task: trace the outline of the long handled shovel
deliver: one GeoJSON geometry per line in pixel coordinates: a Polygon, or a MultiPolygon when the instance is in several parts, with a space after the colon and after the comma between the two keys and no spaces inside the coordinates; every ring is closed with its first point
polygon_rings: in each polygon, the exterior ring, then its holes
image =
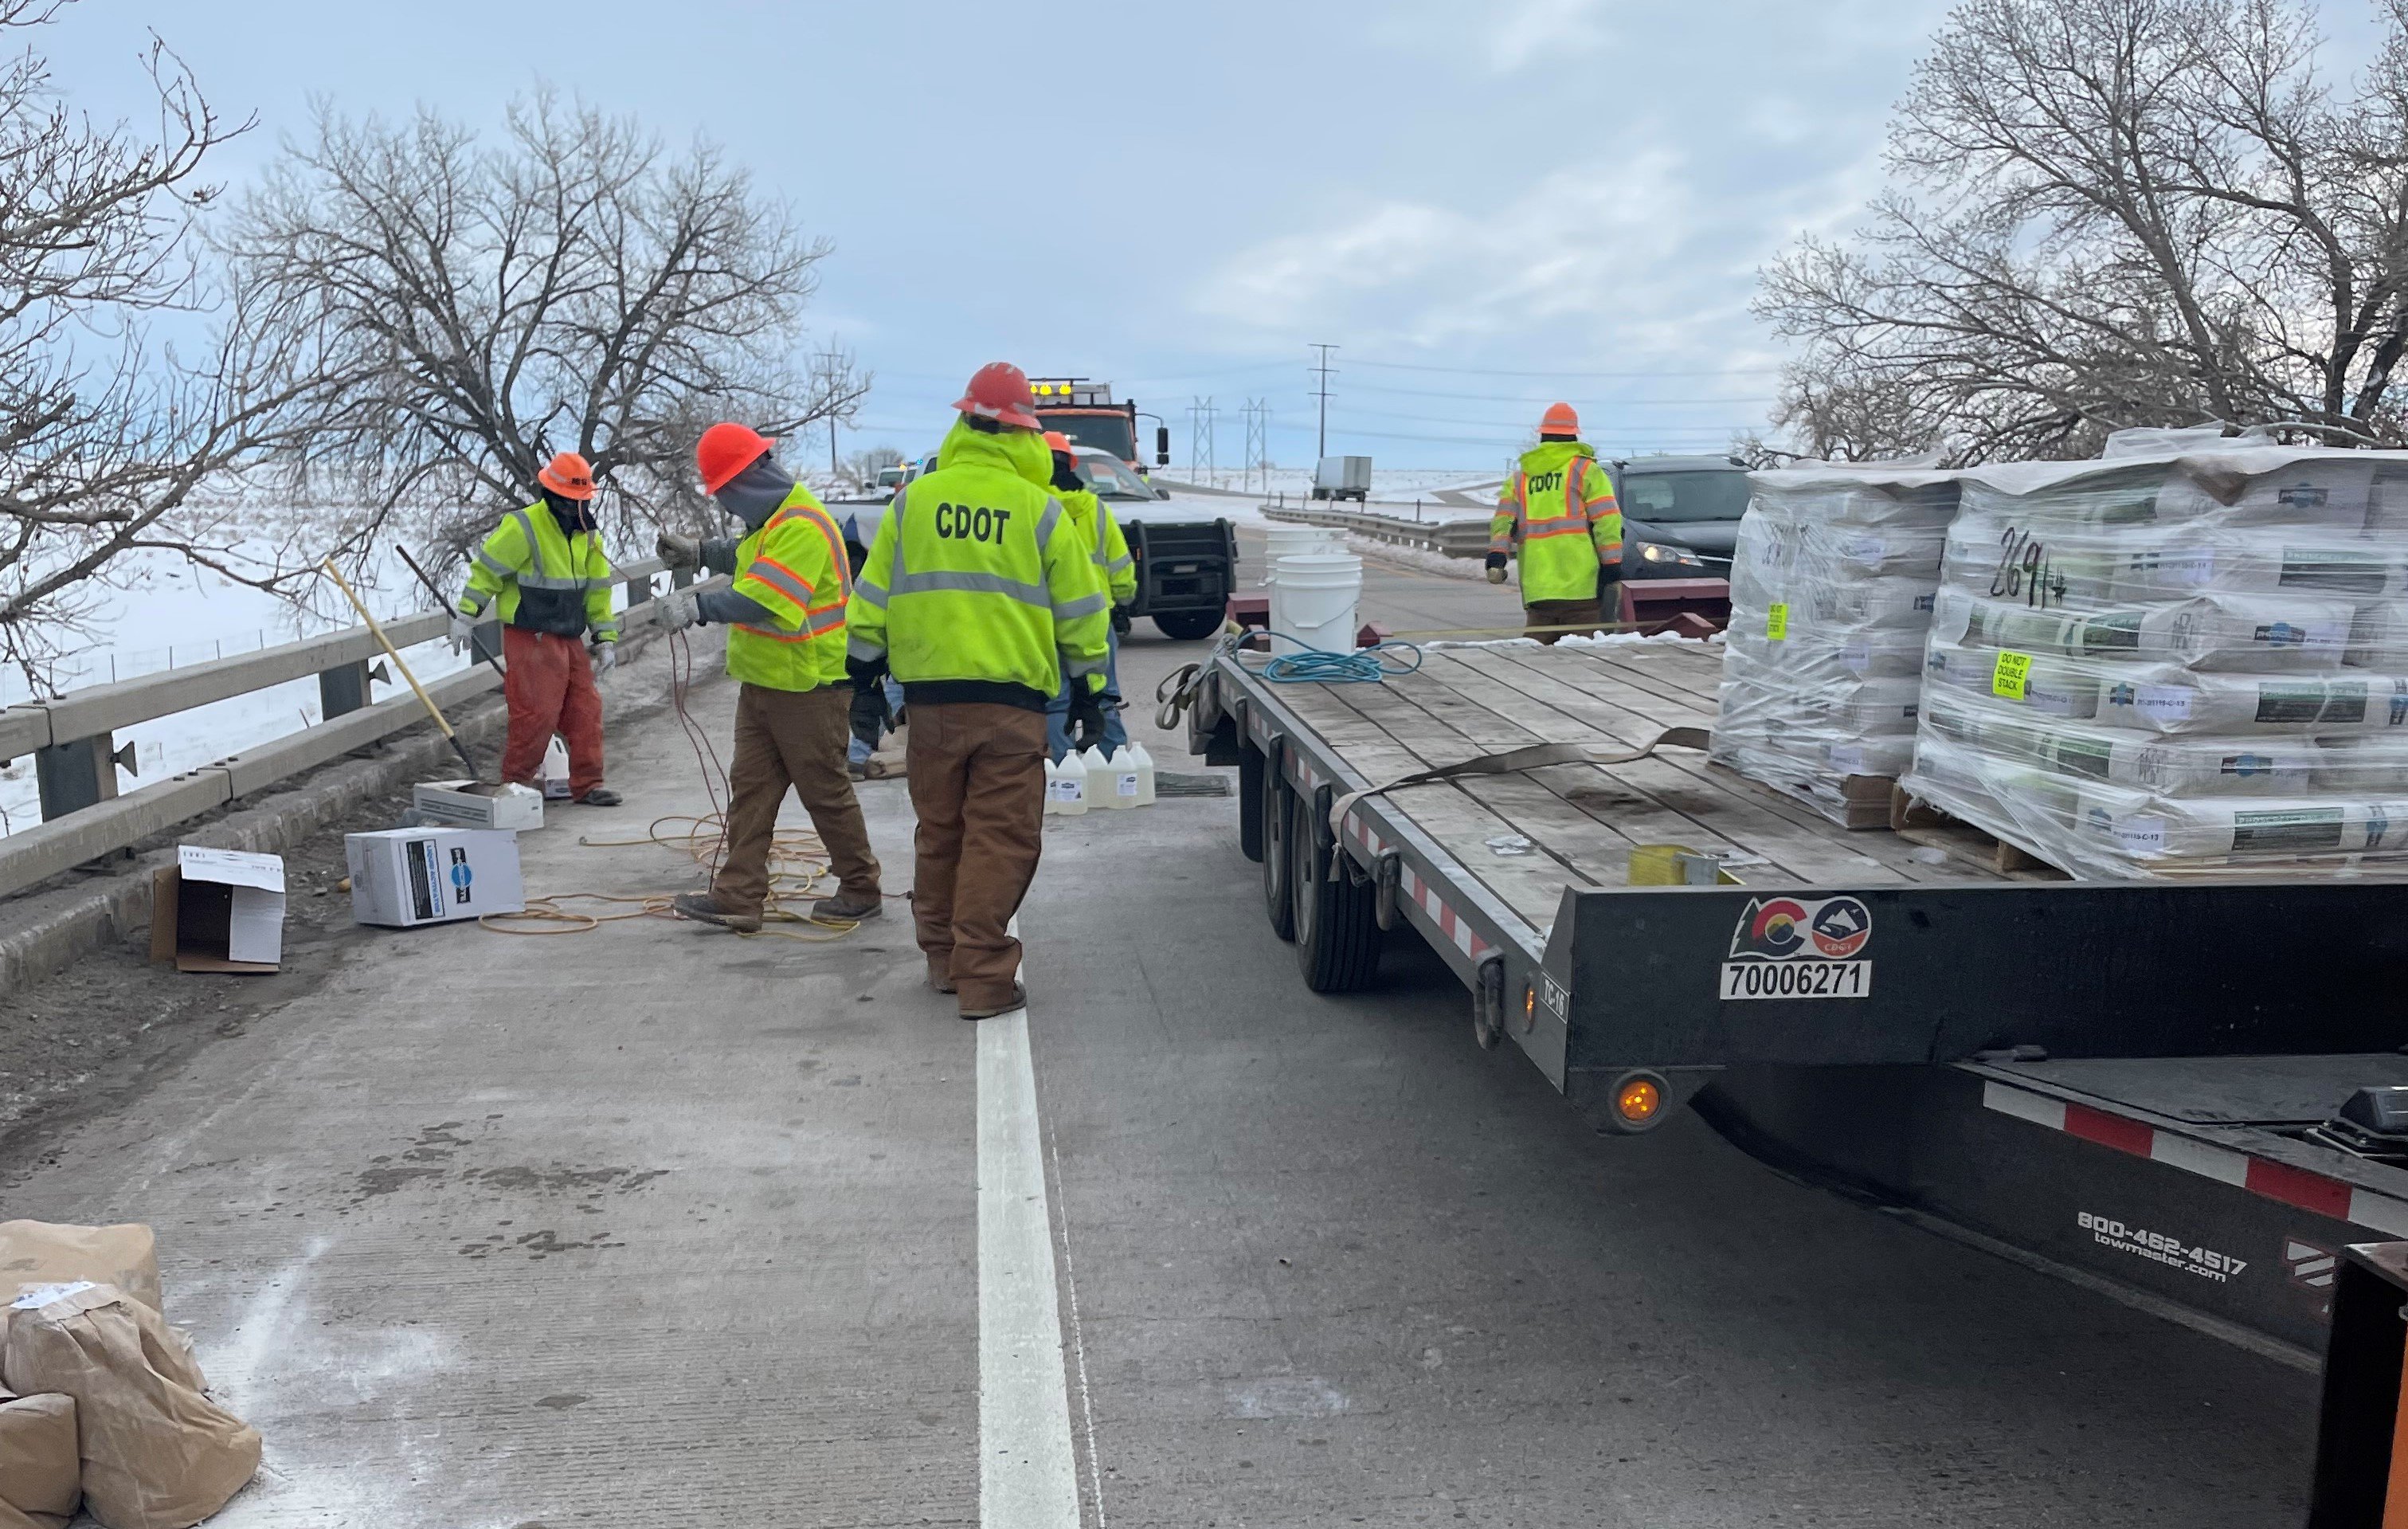
{"type": "MultiPolygon", "coordinates": [[[[447,607],[449,602],[442,589],[403,546],[396,544],[394,550],[405,563],[433,597],[439,608],[447,607]]],[[[472,639],[470,645],[471,652],[494,670],[496,674],[506,676],[506,671],[494,655],[482,650],[472,639]]]]}
{"type": "Polygon", "coordinates": [[[332,579],[352,605],[380,644],[394,663],[467,770],[471,779],[481,779],[480,770],[460,741],[436,702],[418,680],[377,620],[336,568],[331,558],[322,559],[322,570],[332,579]]]}

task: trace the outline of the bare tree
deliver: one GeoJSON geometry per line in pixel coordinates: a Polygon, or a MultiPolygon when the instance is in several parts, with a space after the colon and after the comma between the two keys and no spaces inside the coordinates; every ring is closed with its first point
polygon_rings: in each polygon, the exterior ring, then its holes
{"type": "Polygon", "coordinates": [[[281,332],[306,337],[323,383],[302,406],[314,430],[283,459],[302,483],[335,473],[374,485],[370,501],[329,536],[355,557],[386,527],[429,533],[456,551],[503,507],[533,497],[536,471],[555,451],[576,450],[590,459],[618,534],[682,518],[693,507],[691,448],[709,422],[734,417],[778,435],[855,407],[869,382],[849,353],[804,353],[800,321],[829,244],[802,236],[791,212],[704,142],[674,155],[632,122],[542,93],[512,105],[498,146],[428,111],[403,124],[347,121],[321,104],[311,142],[292,145],[243,203],[223,241],[238,288],[281,332]]]}
{"type": "Polygon", "coordinates": [[[1804,345],[1775,418],[1818,455],[1876,456],[1939,447],[1951,460],[2089,454],[2107,430],[2128,426],[2292,424],[2307,435],[2344,442],[2399,443],[2408,426],[2391,374],[2408,337],[2408,0],[2382,0],[2388,40],[2377,64],[2339,95],[2318,76],[2313,11],[2293,0],[1966,0],[1941,28],[1890,127],[1890,185],[1851,239],[1802,241],[1764,274],[1757,311],[1804,345]]]}
{"type": "MultiPolygon", "coordinates": [[[[292,392],[292,352],[253,333],[241,309],[225,310],[194,257],[194,212],[216,194],[200,175],[214,151],[249,123],[228,124],[213,112],[179,60],[154,37],[145,63],[161,116],[155,136],[88,122],[62,98],[40,54],[32,48],[0,66],[0,656],[39,691],[48,689],[58,660],[88,640],[88,621],[110,591],[139,576],[140,554],[164,553],[263,587],[282,588],[289,578],[276,551],[254,541],[236,501],[202,506],[197,492],[272,439],[276,412],[292,392]],[[182,325],[213,310],[222,320],[218,336],[190,358],[153,339],[149,323],[165,313],[182,325]]],[[[53,21],[72,0],[0,0],[0,40],[53,21]]]]}

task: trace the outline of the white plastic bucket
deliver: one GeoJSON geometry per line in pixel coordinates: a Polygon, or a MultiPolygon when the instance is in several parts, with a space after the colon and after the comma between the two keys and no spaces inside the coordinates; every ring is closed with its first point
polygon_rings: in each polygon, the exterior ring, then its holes
{"type": "MultiPolygon", "coordinates": [[[[1309,647],[1332,652],[1352,651],[1357,626],[1355,616],[1363,582],[1362,558],[1352,554],[1321,552],[1286,555],[1276,564],[1269,603],[1269,628],[1309,647]]],[[[1296,643],[1273,642],[1274,656],[1300,651],[1296,643]]]]}
{"type": "Polygon", "coordinates": [[[1338,553],[1343,550],[1338,532],[1329,527],[1290,525],[1271,525],[1267,531],[1266,574],[1261,583],[1267,586],[1276,582],[1278,566],[1283,558],[1292,555],[1338,553]]]}

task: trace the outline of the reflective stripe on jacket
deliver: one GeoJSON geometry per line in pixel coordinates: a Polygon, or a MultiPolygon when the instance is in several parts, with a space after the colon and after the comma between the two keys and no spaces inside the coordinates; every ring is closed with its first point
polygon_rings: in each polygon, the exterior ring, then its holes
{"type": "Polygon", "coordinates": [[[566,534],[547,505],[540,502],[506,513],[474,554],[467,584],[457,608],[469,617],[482,617],[489,604],[503,624],[575,639],[591,630],[597,641],[615,642],[620,627],[611,608],[612,570],[595,530],[566,534]]]}
{"type": "Polygon", "coordinates": [[[1619,567],[1623,523],[1609,472],[1595,461],[1592,447],[1577,441],[1546,441],[1526,454],[1503,488],[1492,525],[1491,552],[1507,554],[1518,548],[1523,602],[1591,599],[1598,597],[1600,567],[1619,567]]]}
{"type": "Polygon", "coordinates": [[[1137,589],[1134,561],[1124,535],[1109,507],[1092,491],[1056,492],[1056,497],[1089,549],[1091,558],[1114,607],[1133,603],[1137,589]]]}
{"type": "Polygon", "coordinates": [[[941,467],[907,485],[883,512],[849,607],[850,653],[864,661],[884,656],[895,677],[906,685],[955,684],[967,697],[984,685],[1039,707],[1055,693],[1066,671],[1101,689],[1108,648],[1108,597],[1087,542],[1064,526],[1066,512],[1042,483],[1051,478],[1051,454],[1038,434],[1008,430],[991,435],[957,423],[939,449],[941,467]]]}
{"type": "Polygon", "coordinates": [[[798,482],[779,510],[737,545],[733,589],[769,612],[775,625],[734,624],[727,632],[727,673],[741,682],[781,691],[806,691],[845,679],[845,620],[852,582],[841,533],[823,504],[798,482]]]}

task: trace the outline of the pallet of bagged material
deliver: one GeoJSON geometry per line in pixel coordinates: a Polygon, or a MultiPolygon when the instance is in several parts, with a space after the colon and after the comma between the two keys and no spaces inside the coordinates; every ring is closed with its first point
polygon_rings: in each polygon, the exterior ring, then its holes
{"type": "Polygon", "coordinates": [[[1837,778],[1799,776],[1794,785],[1769,769],[1751,774],[1741,760],[1727,757],[1709,760],[1708,769],[1735,776],[1756,790],[1768,791],[1803,802],[1829,820],[1853,832],[1891,828],[1891,797],[1896,782],[1890,775],[1849,775],[1837,778]]]}
{"type": "Polygon", "coordinates": [[[1951,860],[1996,875],[2022,881],[2057,881],[2074,878],[2023,846],[2002,839],[1921,801],[1905,788],[1893,783],[1887,798],[1885,827],[1911,843],[1941,851],[1951,860]]]}

